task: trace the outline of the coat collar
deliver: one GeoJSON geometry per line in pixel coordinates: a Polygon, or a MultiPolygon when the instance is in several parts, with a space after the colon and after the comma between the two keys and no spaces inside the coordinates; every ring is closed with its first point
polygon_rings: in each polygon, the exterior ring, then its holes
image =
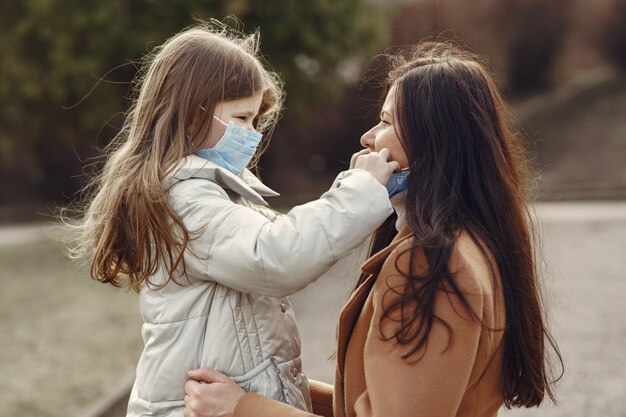
{"type": "Polygon", "coordinates": [[[240,175],[236,175],[212,162],[195,155],[189,155],[181,160],[177,166],[162,180],[161,184],[164,189],[168,190],[176,184],[182,181],[193,178],[200,178],[209,180],[217,184],[223,188],[228,189],[256,204],[267,206],[268,204],[263,197],[268,197],[279,196],[279,194],[262,183],[256,176],[246,169],[240,175]]]}
{"type": "Polygon", "coordinates": [[[386,260],[389,254],[399,245],[406,240],[413,236],[413,232],[405,225],[398,233],[389,245],[369,258],[365,262],[361,267],[362,271],[367,274],[374,275],[379,273],[385,260],[386,260]]]}
{"type": "Polygon", "coordinates": [[[405,226],[399,232],[389,245],[369,258],[361,267],[363,272],[370,275],[353,293],[340,313],[338,332],[337,367],[338,374],[343,378],[345,359],[345,355],[348,343],[355,325],[362,311],[373,286],[376,281],[377,275],[391,252],[403,242],[411,238],[413,234],[409,228],[405,226]]]}

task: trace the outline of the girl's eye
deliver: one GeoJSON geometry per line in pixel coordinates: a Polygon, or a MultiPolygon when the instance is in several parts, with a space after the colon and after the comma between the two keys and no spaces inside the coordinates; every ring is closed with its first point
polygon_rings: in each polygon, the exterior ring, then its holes
{"type": "Polygon", "coordinates": [[[380,119],[380,123],[385,126],[389,126],[390,124],[390,123],[382,119],[380,119]]]}

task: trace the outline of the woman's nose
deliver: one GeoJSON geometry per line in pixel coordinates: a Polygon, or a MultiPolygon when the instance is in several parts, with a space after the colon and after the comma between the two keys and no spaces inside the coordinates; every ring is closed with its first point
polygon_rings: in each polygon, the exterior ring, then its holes
{"type": "Polygon", "coordinates": [[[373,149],[374,145],[375,135],[373,134],[371,129],[365,133],[361,136],[360,143],[363,147],[373,149]]]}

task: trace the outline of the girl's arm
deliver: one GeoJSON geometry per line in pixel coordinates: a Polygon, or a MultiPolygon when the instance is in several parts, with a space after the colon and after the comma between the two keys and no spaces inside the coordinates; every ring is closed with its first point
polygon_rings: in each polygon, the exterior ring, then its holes
{"type": "Polygon", "coordinates": [[[330,190],[322,195],[320,199],[294,208],[288,213],[272,221],[250,208],[236,204],[224,197],[222,190],[209,181],[197,180],[187,180],[172,197],[172,203],[194,239],[190,242],[189,251],[186,255],[186,265],[191,276],[215,281],[240,291],[282,297],[296,292],[310,283],[326,271],[337,261],[363,242],[393,211],[385,187],[368,172],[357,168],[341,173],[330,190]],[[184,187],[194,187],[194,192],[180,192],[184,187]]]}

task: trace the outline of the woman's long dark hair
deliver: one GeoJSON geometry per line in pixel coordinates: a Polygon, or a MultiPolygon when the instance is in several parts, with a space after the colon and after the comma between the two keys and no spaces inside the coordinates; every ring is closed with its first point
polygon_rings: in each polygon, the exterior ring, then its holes
{"type": "MultiPolygon", "coordinates": [[[[467,232],[482,251],[495,274],[496,267],[502,282],[495,287],[501,288],[506,308],[505,348],[503,368],[504,386],[504,402],[507,407],[538,406],[547,394],[555,402],[545,345],[552,347],[562,366],[560,353],[546,326],[542,307],[532,246],[532,222],[527,210],[526,183],[527,163],[520,137],[507,127],[505,106],[497,89],[489,74],[476,58],[447,44],[424,43],[417,46],[408,57],[394,56],[387,86],[395,88],[395,128],[409,161],[409,182],[406,205],[406,223],[415,236],[412,259],[422,250],[430,267],[426,274],[418,274],[411,267],[403,293],[398,301],[387,306],[381,321],[390,320],[393,312],[400,313],[399,330],[392,336],[397,342],[411,347],[408,357],[424,348],[434,322],[442,323],[450,331],[454,330],[434,314],[434,300],[439,290],[453,290],[476,321],[484,325],[461,292],[449,267],[449,260],[460,230],[467,232]]],[[[386,246],[394,235],[393,224],[390,219],[377,231],[370,250],[372,254],[386,246]]]]}

